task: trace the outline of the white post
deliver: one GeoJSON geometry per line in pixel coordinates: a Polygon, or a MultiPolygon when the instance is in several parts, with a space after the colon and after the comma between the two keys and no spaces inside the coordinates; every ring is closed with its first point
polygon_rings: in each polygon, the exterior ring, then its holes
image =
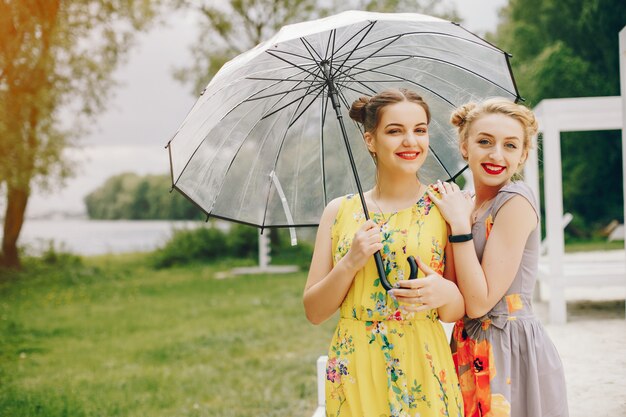
{"type": "Polygon", "coordinates": [[[260,269],[265,269],[268,267],[270,260],[269,252],[270,252],[269,240],[266,234],[259,231],[258,245],[259,257],[259,265],[260,269]]]}
{"type": "MultiPolygon", "coordinates": [[[[539,139],[537,134],[532,139],[532,146],[528,154],[527,160],[524,167],[524,180],[534,192],[536,199],[539,205],[543,198],[540,192],[539,179],[539,162],[538,157],[539,139]]],[[[542,296],[542,288],[545,284],[538,279],[535,284],[535,288],[532,296],[536,299],[541,300],[542,296]]],[[[540,248],[539,256],[543,255],[541,251],[542,246],[541,225],[539,225],[540,231],[537,237],[537,247],[540,248]]],[[[540,116],[536,114],[538,120],[540,116]]]]}
{"type": "Polygon", "coordinates": [[[328,358],[329,357],[325,355],[318,357],[316,365],[317,365],[317,377],[318,399],[318,407],[312,417],[326,417],[325,408],[325,391],[326,369],[328,358]]]}
{"type": "Polygon", "coordinates": [[[524,180],[530,187],[534,191],[537,201],[541,201],[540,189],[539,184],[539,174],[538,151],[539,143],[538,139],[538,135],[535,135],[532,140],[532,147],[529,152],[524,168],[524,180]]]}
{"type": "Polygon", "coordinates": [[[548,243],[549,267],[549,285],[550,289],[549,310],[550,322],[556,324],[564,324],[566,320],[566,303],[564,293],[563,265],[564,251],[564,234],[562,224],[563,209],[562,196],[562,173],[561,160],[560,131],[551,118],[547,117],[543,121],[543,140],[544,172],[544,183],[546,222],[546,236],[548,243]]]}
{"type": "MultiPolygon", "coordinates": [[[[624,222],[626,225],[626,26],[619,32],[619,75],[622,99],[622,180],[624,203],[624,222]]],[[[626,252],[626,239],[624,239],[624,249],[626,252]]]]}

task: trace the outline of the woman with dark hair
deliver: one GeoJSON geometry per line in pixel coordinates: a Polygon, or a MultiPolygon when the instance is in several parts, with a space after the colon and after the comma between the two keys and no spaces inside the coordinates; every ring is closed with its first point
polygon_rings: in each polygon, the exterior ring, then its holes
{"type": "Polygon", "coordinates": [[[364,141],[375,162],[377,172],[375,188],[363,193],[372,218],[366,222],[359,196],[349,195],[331,201],[322,215],[303,299],[307,317],[314,325],[323,322],[339,310],[340,316],[330,347],[326,376],[326,416],[378,417],[383,416],[462,416],[463,404],[449,346],[439,319],[453,323],[464,315],[463,300],[454,282],[454,271],[446,224],[427,193],[428,187],[420,182],[417,173],[425,160],[429,149],[428,125],[430,118],[428,106],[419,95],[409,90],[387,90],[372,97],[363,97],[351,104],[350,117],[364,127],[364,141]],[[382,287],[372,255],[380,250],[389,282],[396,287],[387,293],[382,287]],[[409,280],[407,256],[415,256],[423,276],[415,280],[409,280]]]}

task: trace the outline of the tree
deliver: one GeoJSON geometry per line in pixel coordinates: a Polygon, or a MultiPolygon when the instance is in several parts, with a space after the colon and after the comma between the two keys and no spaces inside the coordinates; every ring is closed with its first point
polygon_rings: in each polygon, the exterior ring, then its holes
{"type": "Polygon", "coordinates": [[[455,11],[448,1],[427,0],[331,0],[324,2],[317,0],[229,0],[224,2],[183,0],[187,7],[197,9],[203,18],[200,24],[201,32],[197,43],[191,47],[194,60],[192,66],[177,69],[174,76],[182,82],[192,84],[195,92],[200,92],[226,61],[268,39],[284,25],[318,18],[344,10],[355,9],[384,12],[412,12],[433,15],[455,21],[460,20],[455,11]]]}
{"type": "Polygon", "coordinates": [[[63,153],[64,149],[75,144],[90,120],[102,109],[115,83],[111,74],[130,47],[133,35],[138,30],[144,29],[158,15],[161,1],[121,0],[0,0],[0,187],[6,193],[6,207],[0,266],[18,268],[20,264],[17,248],[17,242],[24,220],[25,211],[32,188],[36,186],[48,189],[71,174],[73,165],[63,153]],[[72,126],[66,126],[68,118],[73,118],[72,126]]]}
{"type": "Polygon", "coordinates": [[[197,220],[205,218],[204,214],[194,205],[178,193],[170,194],[164,191],[170,187],[171,183],[170,175],[150,175],[142,176],[132,173],[125,173],[110,177],[106,182],[88,195],[84,199],[89,219],[109,220],[114,219],[152,220],[156,219],[173,220],[197,220]]]}
{"type": "MultiPolygon", "coordinates": [[[[520,92],[530,107],[537,105],[542,99],[553,98],[620,95],[618,33],[626,24],[626,3],[620,0],[511,0],[501,13],[501,22],[495,35],[495,44],[513,54],[512,64],[520,92]]],[[[595,132],[591,133],[567,133],[562,136],[562,150],[564,206],[588,229],[622,216],[620,146],[619,135],[615,132],[595,132]],[[610,191],[601,198],[591,198],[598,190],[606,189],[607,179],[611,184],[610,191]]]]}

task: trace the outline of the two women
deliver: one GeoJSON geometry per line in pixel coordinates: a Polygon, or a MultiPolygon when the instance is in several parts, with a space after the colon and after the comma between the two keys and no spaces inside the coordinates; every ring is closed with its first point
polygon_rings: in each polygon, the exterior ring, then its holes
{"type": "Polygon", "coordinates": [[[304,296],[306,315],[314,324],[323,321],[340,308],[341,316],[330,347],[327,375],[327,416],[508,416],[515,417],[568,416],[563,374],[559,356],[532,312],[531,297],[537,267],[538,209],[529,187],[511,180],[525,161],[537,125],[530,110],[504,100],[491,100],[479,105],[469,104],[457,110],[451,121],[459,129],[460,149],[472,171],[476,193],[474,202],[455,185],[438,182],[433,188],[421,184],[416,175],[428,152],[428,106],[411,91],[391,90],[353,104],[350,116],[365,126],[365,141],[377,165],[377,185],[364,195],[373,220],[365,222],[358,197],[346,196],[330,203],[322,217],[304,296]],[[381,288],[371,254],[381,249],[389,280],[398,287],[387,293],[381,288]],[[452,347],[456,372],[452,372],[450,352],[438,319],[451,322],[465,315],[454,327],[452,347]],[[408,282],[405,258],[415,254],[426,277],[408,282]]]}

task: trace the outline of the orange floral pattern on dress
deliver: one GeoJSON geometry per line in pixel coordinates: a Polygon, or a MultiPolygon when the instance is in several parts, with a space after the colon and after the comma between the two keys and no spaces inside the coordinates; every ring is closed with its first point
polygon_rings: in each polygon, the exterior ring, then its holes
{"type": "Polygon", "coordinates": [[[456,323],[453,336],[456,342],[456,350],[453,354],[453,360],[458,374],[465,407],[465,417],[477,417],[500,416],[500,414],[489,414],[492,407],[492,398],[490,386],[490,382],[496,375],[495,363],[491,344],[486,339],[479,342],[470,338],[464,328],[464,324],[462,320],[456,323]]]}
{"type": "Polygon", "coordinates": [[[486,218],[485,223],[485,235],[486,239],[488,238],[492,229],[494,222],[492,215],[491,214],[486,218]]]}
{"type": "Polygon", "coordinates": [[[522,296],[518,293],[514,294],[512,294],[505,296],[505,297],[507,304],[508,312],[511,314],[515,312],[516,311],[523,309],[523,303],[521,297],[522,296]]]}

